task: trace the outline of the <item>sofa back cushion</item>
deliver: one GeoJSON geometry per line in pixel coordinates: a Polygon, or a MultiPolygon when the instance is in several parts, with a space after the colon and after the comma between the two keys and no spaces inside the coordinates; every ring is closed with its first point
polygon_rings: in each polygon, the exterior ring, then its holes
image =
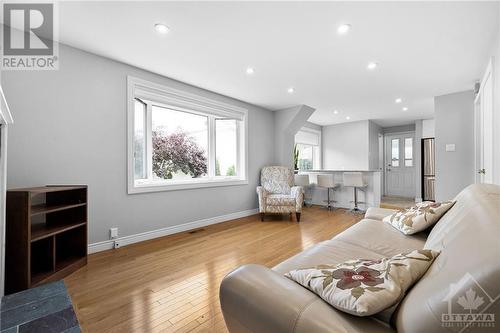
{"type": "Polygon", "coordinates": [[[456,203],[434,227],[429,235],[424,248],[442,252],[419,282],[413,287],[401,303],[394,318],[398,332],[449,332],[451,327],[451,331],[463,330],[463,323],[452,322],[454,314],[472,314],[480,312],[488,313],[498,309],[498,304],[491,301],[500,295],[500,221],[500,186],[482,184],[468,186],[455,198],[456,203]]]}
{"type": "Polygon", "coordinates": [[[262,169],[261,174],[261,184],[267,192],[274,194],[290,194],[290,190],[294,183],[294,171],[286,167],[280,166],[267,166],[262,169]]]}

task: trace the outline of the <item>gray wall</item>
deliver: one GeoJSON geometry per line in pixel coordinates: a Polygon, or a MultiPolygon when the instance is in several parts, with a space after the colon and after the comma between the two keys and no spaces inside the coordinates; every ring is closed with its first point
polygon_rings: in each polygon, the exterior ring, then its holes
{"type": "Polygon", "coordinates": [[[274,134],[274,143],[275,163],[278,165],[287,166],[293,169],[294,165],[293,155],[295,139],[294,138],[296,133],[307,123],[307,119],[311,116],[315,109],[305,105],[299,105],[289,108],[276,111],[273,112],[274,116],[274,126],[273,130],[274,134]]]}
{"type": "Polygon", "coordinates": [[[474,96],[472,90],[434,97],[435,109],[436,178],[436,200],[440,201],[444,200],[451,199],[465,187],[474,182],[474,144],[473,129],[474,123],[473,100],[474,96]],[[456,151],[452,152],[445,152],[445,144],[456,144],[456,151]]]}
{"type": "Polygon", "coordinates": [[[379,138],[382,134],[382,128],[378,125],[372,121],[369,121],[369,169],[376,170],[380,169],[383,165],[379,165],[379,138]]]}
{"type": "MultiPolygon", "coordinates": [[[[493,158],[493,176],[495,184],[500,185],[500,19],[498,25],[498,30],[496,38],[495,37],[493,48],[491,53],[494,58],[494,80],[493,78],[494,90],[493,123],[493,151],[494,149],[493,158]]],[[[500,18],[500,7],[499,5],[498,16],[500,18]]]]}
{"type": "Polygon", "coordinates": [[[89,184],[90,230],[90,243],[107,240],[110,226],[120,227],[120,236],[130,235],[198,220],[256,208],[257,204],[255,189],[258,183],[260,167],[274,163],[273,138],[273,115],[270,111],[191,86],[133,67],[62,45],[60,49],[60,69],[56,71],[33,71],[3,72],[2,83],[16,123],[9,129],[8,188],[58,183],[89,184]],[[131,75],[237,105],[249,109],[249,185],[127,195],[126,154],[126,75],[131,75]]]}
{"type": "Polygon", "coordinates": [[[322,131],[322,126],[312,123],[307,121],[303,126],[304,127],[305,127],[319,131],[322,131]]]}
{"type": "Polygon", "coordinates": [[[391,133],[408,132],[412,132],[415,131],[415,124],[406,124],[408,125],[404,125],[388,127],[383,128],[383,132],[384,134],[391,133]]]}
{"type": "Polygon", "coordinates": [[[415,195],[416,201],[421,201],[422,199],[422,158],[422,146],[421,141],[423,137],[423,121],[418,119],[415,123],[415,140],[413,150],[414,157],[415,175],[415,186],[416,184],[415,195]]]}
{"type": "Polygon", "coordinates": [[[369,121],[358,121],[327,126],[323,126],[322,136],[323,156],[323,168],[335,170],[369,170],[369,121]]]}

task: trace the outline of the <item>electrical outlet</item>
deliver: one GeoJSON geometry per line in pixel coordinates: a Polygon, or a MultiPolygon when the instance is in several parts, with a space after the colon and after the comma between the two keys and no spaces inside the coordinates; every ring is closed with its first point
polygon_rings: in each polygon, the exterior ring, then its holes
{"type": "Polygon", "coordinates": [[[110,239],[114,239],[118,238],[118,228],[110,228],[110,239]]]}
{"type": "Polygon", "coordinates": [[[120,248],[121,244],[121,242],[117,240],[115,240],[114,243],[114,249],[116,249],[120,248]]]}

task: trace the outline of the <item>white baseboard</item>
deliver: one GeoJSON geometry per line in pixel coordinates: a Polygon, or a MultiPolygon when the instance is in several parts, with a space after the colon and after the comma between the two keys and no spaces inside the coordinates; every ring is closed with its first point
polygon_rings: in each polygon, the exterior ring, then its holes
{"type": "Polygon", "coordinates": [[[250,216],[258,213],[258,208],[249,210],[238,212],[210,218],[195,221],[182,224],[145,232],[133,235],[126,236],[115,239],[89,244],[88,249],[88,253],[90,254],[107,250],[114,248],[114,242],[119,240],[120,246],[124,246],[144,241],[169,235],[195,229],[210,225],[228,221],[239,218],[250,216]]]}
{"type": "Polygon", "coordinates": [[[424,200],[420,197],[416,198],[415,197],[415,202],[418,203],[422,202],[424,200]]]}

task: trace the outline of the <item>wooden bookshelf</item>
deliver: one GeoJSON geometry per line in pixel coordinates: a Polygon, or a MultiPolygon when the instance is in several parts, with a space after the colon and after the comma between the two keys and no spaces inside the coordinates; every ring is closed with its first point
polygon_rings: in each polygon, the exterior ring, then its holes
{"type": "Polygon", "coordinates": [[[63,278],[87,263],[88,203],[87,186],[82,185],[50,186],[8,190],[6,205],[6,268],[5,291],[9,294],[63,278]]]}

